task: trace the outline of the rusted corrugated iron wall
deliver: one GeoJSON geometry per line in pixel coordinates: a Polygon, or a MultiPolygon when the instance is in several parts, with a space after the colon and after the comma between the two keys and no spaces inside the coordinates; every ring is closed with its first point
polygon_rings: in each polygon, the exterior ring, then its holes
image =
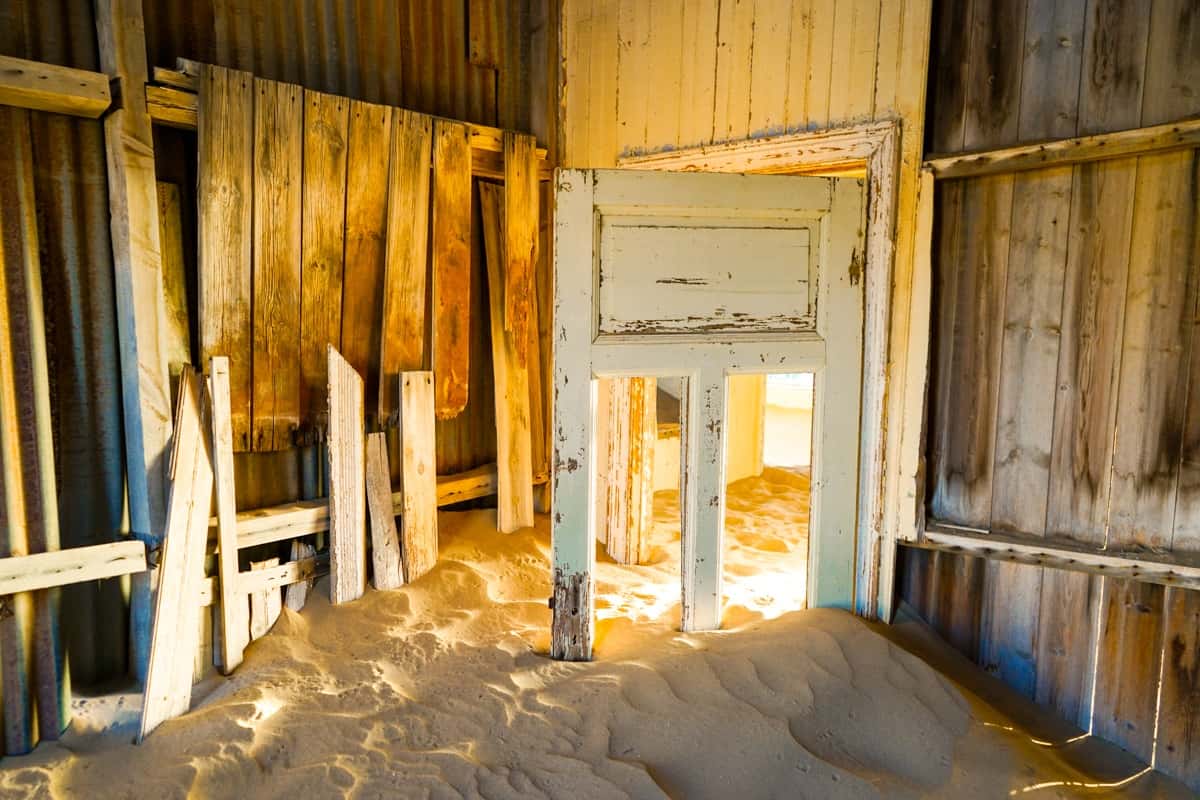
{"type": "MultiPolygon", "coordinates": [[[[126,529],[122,417],[106,170],[102,123],[33,111],[34,174],[44,298],[62,548],[113,541],[126,529]]],[[[127,612],[120,578],[64,587],[61,618],[74,683],[82,686],[125,674],[127,612]]],[[[0,5],[0,53],[85,69],[99,69],[92,4],[86,0],[8,0],[0,5]]]]}

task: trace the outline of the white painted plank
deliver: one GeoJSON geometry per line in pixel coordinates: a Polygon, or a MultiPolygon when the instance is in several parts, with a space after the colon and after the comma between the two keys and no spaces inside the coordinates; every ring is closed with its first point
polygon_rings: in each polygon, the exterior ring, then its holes
{"type": "Polygon", "coordinates": [[[682,593],[681,628],[686,631],[719,629],[721,620],[723,541],[725,499],[725,466],[724,437],[727,382],[723,370],[717,367],[687,375],[681,406],[682,428],[681,479],[682,593]]]}
{"type": "Polygon", "coordinates": [[[330,598],[334,605],[360,598],[365,590],[366,574],[366,534],[364,461],[363,380],[333,346],[328,345],[329,431],[329,501],[331,569],[330,598]]]}

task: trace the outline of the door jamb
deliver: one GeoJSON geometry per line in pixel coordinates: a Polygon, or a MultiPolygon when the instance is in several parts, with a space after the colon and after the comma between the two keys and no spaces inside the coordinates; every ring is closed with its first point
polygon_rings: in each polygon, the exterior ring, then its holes
{"type": "Polygon", "coordinates": [[[863,373],[855,595],[855,613],[870,619],[890,619],[894,591],[896,543],[883,526],[885,488],[886,386],[899,173],[900,120],[884,120],[853,126],[746,140],[619,158],[619,168],[676,171],[840,176],[866,174],[867,206],[863,373]]]}

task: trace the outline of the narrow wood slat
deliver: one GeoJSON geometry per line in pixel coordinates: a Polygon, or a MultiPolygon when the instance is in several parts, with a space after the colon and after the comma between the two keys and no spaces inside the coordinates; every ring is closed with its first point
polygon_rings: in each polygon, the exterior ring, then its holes
{"type": "Polygon", "coordinates": [[[504,270],[512,264],[505,258],[504,225],[506,197],[495,184],[480,184],[480,195],[486,254],[493,366],[495,385],[495,410],[497,437],[498,495],[497,526],[501,533],[510,533],[533,524],[532,458],[530,432],[528,359],[519,354],[528,342],[528,332],[523,330],[524,341],[519,340],[516,330],[506,330],[503,324],[506,283],[504,270]]]}
{"type": "Polygon", "coordinates": [[[1115,743],[1147,762],[1152,758],[1162,647],[1164,586],[1111,578],[1106,581],[1104,601],[1101,607],[1101,624],[1092,733],[1115,743]]]}
{"type": "Polygon", "coordinates": [[[292,446],[292,435],[300,421],[300,335],[302,228],[303,96],[299,87],[256,78],[254,82],[255,101],[254,122],[253,387],[251,442],[253,451],[279,450],[292,446]]]}
{"type": "Polygon", "coordinates": [[[203,364],[220,355],[229,358],[231,420],[234,452],[250,450],[252,339],[251,335],[252,257],[253,230],[254,86],[251,74],[205,65],[201,68],[200,111],[198,127],[198,295],[200,354],[203,364]]]}
{"type": "Polygon", "coordinates": [[[167,529],[161,553],[152,638],[138,739],[143,741],[161,722],[187,712],[190,703],[194,653],[198,643],[201,583],[204,579],[204,555],[213,482],[212,460],[203,418],[201,381],[189,366],[181,375],[171,464],[172,470],[167,529]]]}
{"type": "MultiPolygon", "coordinates": [[[[268,586],[263,588],[248,592],[250,609],[249,635],[252,642],[267,634],[278,618],[282,609],[281,589],[277,586],[268,586]]],[[[278,556],[262,561],[255,561],[250,564],[251,574],[274,569],[280,566],[278,556]]]]}
{"type": "Polygon", "coordinates": [[[366,520],[365,515],[363,385],[362,378],[331,344],[328,348],[329,404],[330,424],[328,438],[329,466],[329,518],[331,565],[330,598],[333,605],[355,600],[364,593],[366,580],[366,520]]]}
{"type": "Polygon", "coordinates": [[[169,372],[177,372],[183,363],[191,363],[191,340],[189,318],[187,267],[184,252],[180,187],[173,183],[158,181],[156,185],[157,192],[163,283],[166,310],[165,329],[166,343],[165,348],[169,372]]]}
{"type": "MultiPolygon", "coordinates": [[[[297,580],[286,585],[284,589],[284,605],[290,609],[297,612],[301,611],[306,603],[308,595],[312,589],[313,577],[309,576],[297,580]]],[[[297,565],[315,560],[315,547],[311,544],[294,539],[291,544],[290,559],[288,563],[297,565]]]]}
{"type": "Polygon", "coordinates": [[[399,588],[404,582],[399,541],[396,528],[387,451],[387,438],[385,433],[378,432],[368,435],[366,447],[366,482],[367,502],[370,518],[373,572],[373,583],[376,589],[385,590],[399,588]]]}
{"type": "Polygon", "coordinates": [[[345,238],[349,101],[340,97],[306,90],[303,95],[304,114],[303,137],[303,166],[300,347],[300,418],[309,426],[324,427],[326,391],[326,346],[339,344],[342,325],[343,266],[345,238]]]}
{"type": "Polygon", "coordinates": [[[434,127],[433,264],[433,314],[432,361],[436,384],[436,412],[439,419],[449,419],[458,415],[466,406],[468,400],[470,286],[471,162],[467,126],[438,120],[434,127]]]}
{"type": "Polygon", "coordinates": [[[430,164],[432,145],[432,119],[424,114],[396,109],[393,113],[392,148],[388,192],[387,254],[383,288],[378,407],[379,420],[393,422],[398,408],[398,379],[401,372],[424,367],[426,319],[426,280],[428,268],[428,242],[430,195],[430,164]]]}
{"type": "Polygon", "coordinates": [[[213,465],[218,532],[218,570],[221,600],[220,629],[221,648],[220,665],[223,672],[228,675],[241,663],[244,649],[249,642],[246,598],[238,593],[239,562],[235,480],[230,402],[230,362],[225,356],[214,356],[210,362],[209,390],[212,431],[213,465]]]}
{"type": "Polygon", "coordinates": [[[438,530],[437,523],[438,489],[436,471],[434,379],[431,371],[404,372],[400,377],[401,497],[399,512],[401,520],[401,547],[405,581],[412,583],[435,565],[438,555],[438,530]]]}
{"type": "Polygon", "coordinates": [[[341,351],[346,359],[364,378],[367,397],[378,391],[377,367],[380,357],[383,282],[385,269],[388,189],[388,172],[393,110],[388,107],[352,101],[350,107],[342,314],[341,351]]]}
{"type": "Polygon", "coordinates": [[[1166,590],[1164,605],[1165,626],[1163,639],[1165,647],[1159,718],[1157,730],[1156,767],[1181,780],[1195,791],[1200,791],[1200,591],[1177,589],[1166,590]]]}
{"type": "Polygon", "coordinates": [[[512,334],[519,366],[525,366],[527,361],[530,321],[534,302],[533,279],[538,247],[538,213],[539,199],[533,136],[505,131],[505,171],[502,236],[504,244],[500,252],[503,257],[503,293],[502,319],[504,330],[512,334]]]}

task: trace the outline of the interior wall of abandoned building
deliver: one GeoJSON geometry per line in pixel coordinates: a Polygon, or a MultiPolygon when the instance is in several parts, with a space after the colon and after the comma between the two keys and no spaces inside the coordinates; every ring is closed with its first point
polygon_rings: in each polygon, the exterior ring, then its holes
{"type": "MultiPolygon", "coordinates": [[[[1193,150],[1030,172],[939,182],[933,255],[935,272],[927,451],[929,515],[939,520],[1013,535],[1062,537],[1099,546],[1194,553],[1200,548],[1200,256],[1197,152],[1193,150]]],[[[904,550],[903,595],[960,651],[1025,694],[1184,780],[1200,780],[1200,594],[1189,590],[929,551],[904,550]]],[[[1200,8],[1188,0],[1145,2],[994,2],[941,2],[935,11],[927,134],[929,151],[952,152],[1113,131],[1181,120],[1200,112],[1200,8]]]]}
{"type": "MultiPolygon", "coordinates": [[[[194,3],[143,3],[148,65],[174,68],[177,57],[216,64],[330,93],[478,123],[532,132],[555,154],[558,4],[544,0],[466,4],[426,0],[398,4],[377,0],[347,3],[204,0],[194,3]]],[[[38,112],[30,114],[47,337],[62,547],[109,542],[129,532],[124,463],[122,402],[103,122],[38,112]]],[[[17,0],[0,5],[0,54],[91,70],[101,69],[92,0],[17,0]]],[[[88,685],[126,674],[128,606],[117,579],[65,587],[61,620],[76,685],[88,685]]],[[[453,419],[437,422],[438,472],[458,472],[495,459],[495,426],[482,243],[474,241],[470,394],[467,409],[453,419]]],[[[318,448],[239,454],[236,465],[239,507],[258,507],[314,495],[318,448]]],[[[195,134],[155,126],[156,173],[160,184],[171,184],[182,215],[176,253],[163,251],[165,273],[172,258],[185,260],[176,274],[195,276],[195,134]]],[[[181,286],[183,350],[196,362],[195,283],[181,286]]]]}
{"type": "Polygon", "coordinates": [[[651,4],[625,0],[564,3],[562,40],[564,83],[561,163],[571,167],[611,167],[626,155],[897,118],[902,124],[889,362],[884,511],[878,526],[890,535],[915,524],[918,423],[905,425],[905,408],[919,408],[924,390],[924,358],[909,358],[910,326],[926,324],[910,317],[913,294],[913,228],[921,147],[930,9],[930,0],[774,0],[754,2],[711,0],[668,0],[651,4]]]}

